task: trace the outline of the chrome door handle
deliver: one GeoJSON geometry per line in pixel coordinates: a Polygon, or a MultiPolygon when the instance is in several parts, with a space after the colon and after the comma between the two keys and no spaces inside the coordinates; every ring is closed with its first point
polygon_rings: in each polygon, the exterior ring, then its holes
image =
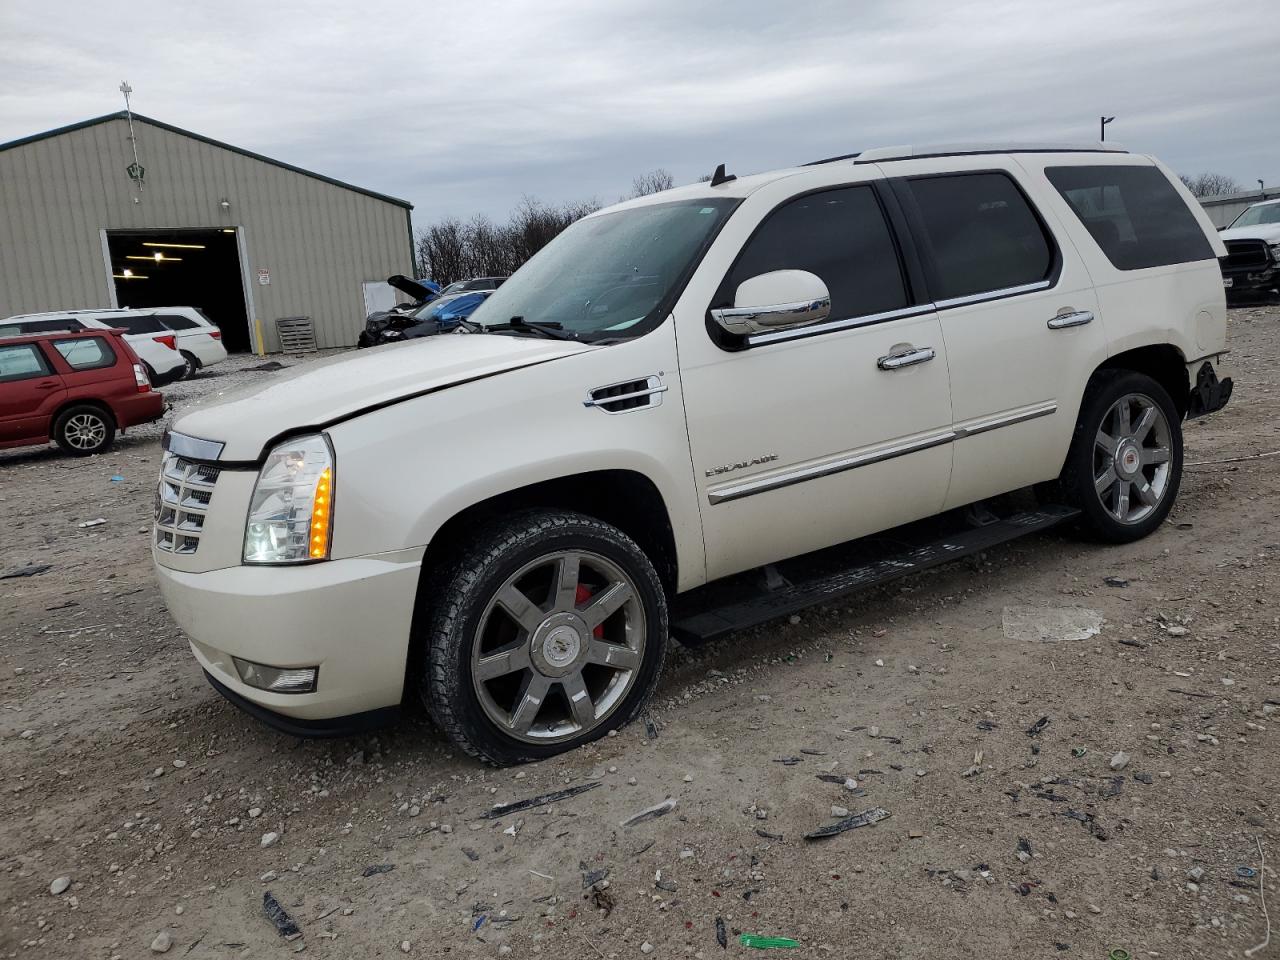
{"type": "Polygon", "coordinates": [[[931,347],[923,347],[921,348],[911,348],[884,356],[880,357],[877,362],[878,369],[892,371],[905,367],[926,362],[935,358],[937,352],[931,347]]]}
{"type": "Polygon", "coordinates": [[[1077,311],[1055,316],[1047,321],[1047,327],[1052,330],[1063,329],[1088,324],[1095,318],[1091,311],[1077,311]]]}

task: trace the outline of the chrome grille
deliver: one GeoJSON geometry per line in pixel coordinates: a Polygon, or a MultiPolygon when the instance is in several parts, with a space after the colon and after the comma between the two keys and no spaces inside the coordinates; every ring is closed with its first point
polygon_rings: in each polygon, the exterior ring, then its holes
{"type": "Polygon", "coordinates": [[[157,549],[180,555],[194,554],[198,548],[205,518],[220,471],[217,467],[193,462],[167,452],[162,462],[162,471],[155,498],[154,517],[154,541],[157,549]]]}

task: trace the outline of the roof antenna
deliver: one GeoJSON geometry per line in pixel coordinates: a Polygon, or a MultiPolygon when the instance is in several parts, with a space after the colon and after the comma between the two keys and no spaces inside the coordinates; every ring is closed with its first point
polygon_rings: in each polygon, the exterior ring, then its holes
{"type": "Polygon", "coordinates": [[[710,186],[714,187],[737,179],[736,175],[726,174],[725,164],[721,163],[717,167],[710,180],[710,186]]]}

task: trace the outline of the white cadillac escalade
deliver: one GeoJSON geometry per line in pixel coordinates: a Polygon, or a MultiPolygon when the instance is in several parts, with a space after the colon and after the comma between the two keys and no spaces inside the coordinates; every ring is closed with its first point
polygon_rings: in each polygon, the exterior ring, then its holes
{"type": "Polygon", "coordinates": [[[726,176],[620,204],[576,222],[498,289],[459,332],[302,366],[278,381],[185,414],[167,437],[154,529],[154,557],[164,597],[213,686],[248,712],[295,734],[343,734],[386,719],[419,698],[442,728],[471,754],[497,764],[545,757],[599,737],[635,717],[656,685],[669,637],[710,637],[1064,519],[1099,541],[1127,542],[1154,532],[1175,502],[1182,468],[1181,422],[1227,403],[1223,246],[1198,204],[1161,164],[1104,144],[1081,148],[1030,146],[881,149],[758,176],[726,176]],[[850,543],[896,526],[907,552],[878,560],[851,551],[850,543]],[[1040,506],[1018,512],[1005,503],[1031,488],[1040,506]],[[919,541],[919,529],[949,516],[959,523],[919,541]]]}

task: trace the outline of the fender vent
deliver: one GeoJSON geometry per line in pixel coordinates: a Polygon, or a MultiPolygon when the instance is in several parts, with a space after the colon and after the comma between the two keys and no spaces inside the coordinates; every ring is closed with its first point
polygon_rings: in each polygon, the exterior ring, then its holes
{"type": "Polygon", "coordinates": [[[628,412],[632,410],[660,406],[663,394],[667,388],[656,375],[642,379],[627,381],[596,388],[590,391],[589,398],[584,402],[584,406],[600,408],[608,413],[614,414],[628,412]]]}

